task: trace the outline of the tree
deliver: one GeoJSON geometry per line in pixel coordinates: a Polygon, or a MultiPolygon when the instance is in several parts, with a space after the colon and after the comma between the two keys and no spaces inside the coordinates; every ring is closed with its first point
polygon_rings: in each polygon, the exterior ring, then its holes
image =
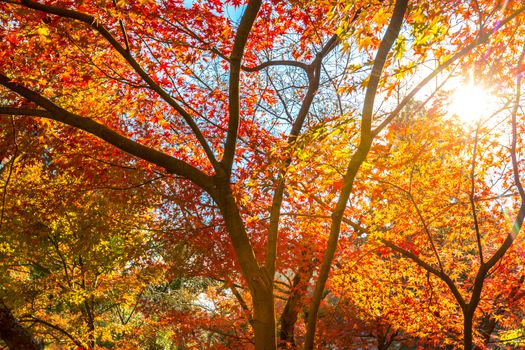
{"type": "MultiPolygon", "coordinates": [[[[381,184],[382,194],[376,193],[372,202],[372,211],[376,212],[370,223],[370,233],[391,250],[414,263],[438,280],[439,288],[448,288],[456,303],[457,311],[463,314],[463,345],[465,349],[472,349],[475,321],[485,322],[475,315],[479,307],[487,315],[500,314],[502,299],[512,300],[520,287],[520,274],[512,268],[513,260],[505,256],[521,227],[523,199],[520,195],[521,183],[518,174],[515,149],[517,133],[513,131],[509,148],[499,136],[504,127],[493,117],[483,122],[488,126],[483,126],[481,120],[473,130],[451,120],[443,120],[438,114],[412,121],[392,124],[394,141],[389,144],[390,157],[382,159],[388,163],[384,172],[370,175],[371,179],[381,184]],[[510,291],[501,286],[512,280],[517,280],[509,285],[510,291]],[[503,269],[510,269],[501,277],[498,273],[503,269]],[[497,131],[493,123],[497,123],[501,129],[497,131]],[[506,156],[507,149],[512,151],[506,156]]],[[[515,107],[511,111],[511,129],[516,130],[515,107]]],[[[440,292],[438,299],[446,299],[440,292]]],[[[375,164],[379,165],[382,160],[376,159],[375,164]]],[[[489,325],[479,324],[480,329],[489,325]]]]}
{"type": "Polygon", "coordinates": [[[164,266],[154,261],[159,253],[154,247],[153,236],[148,228],[154,227],[154,216],[151,207],[159,198],[153,190],[144,188],[151,182],[148,172],[112,167],[102,161],[104,150],[97,150],[97,144],[93,142],[91,152],[86,152],[81,145],[62,140],[63,149],[58,151],[49,146],[57,135],[48,129],[26,129],[29,125],[13,124],[16,129],[5,129],[16,134],[17,143],[16,154],[11,154],[10,179],[6,176],[1,178],[8,193],[3,202],[2,247],[0,252],[1,298],[8,304],[22,326],[31,326],[32,333],[45,345],[51,341],[74,344],[78,347],[93,348],[101,344],[116,344],[134,326],[140,297],[146,287],[164,277],[164,266]],[[83,171],[63,165],[76,162],[89,170],[83,171]],[[83,155],[92,157],[79,162],[76,158],[79,148],[83,155]],[[129,181],[124,188],[120,187],[122,179],[129,181]]]}
{"type": "MultiPolygon", "coordinates": [[[[218,227],[215,237],[229,236],[241,278],[250,295],[256,349],[276,349],[276,332],[274,299],[275,277],[282,256],[277,242],[302,239],[301,234],[293,235],[296,226],[281,226],[282,214],[299,211],[301,203],[293,200],[295,190],[289,181],[295,174],[294,166],[307,160],[295,158],[299,136],[334,117],[346,117],[358,130],[348,146],[343,174],[332,174],[333,194],[322,215],[330,223],[322,222],[326,244],[317,260],[321,263],[308,313],[305,349],[313,349],[318,312],[342,230],[353,225],[344,222],[345,216],[357,216],[349,202],[356,178],[374,142],[425,85],[459,63],[483,56],[477,51],[519,38],[516,22],[525,10],[519,2],[507,2],[505,6],[479,1],[477,11],[450,1],[437,5],[433,2],[399,0],[395,2],[364,1],[317,3],[308,1],[266,2],[251,0],[243,4],[241,17],[228,19],[228,11],[242,4],[237,1],[187,2],[124,1],[71,3],[16,0],[1,3],[2,44],[0,82],[3,87],[1,113],[8,118],[30,120],[35,125],[44,125],[48,119],[70,127],[63,131],[86,143],[92,142],[94,136],[136,158],[116,162],[122,165],[136,164],[173,177],[171,186],[200,204],[192,207],[203,222],[218,227]],[[437,67],[397,101],[392,93],[401,89],[403,77],[417,78],[416,70],[429,58],[435,61],[437,67]],[[384,96],[386,102],[394,102],[394,108],[378,109],[376,100],[384,96]],[[92,134],[78,138],[73,128],[92,134]],[[458,32],[452,27],[457,23],[465,25],[458,32]]],[[[505,53],[507,46],[497,46],[499,52],[505,53]]],[[[509,52],[507,60],[516,58],[509,52]]]]}

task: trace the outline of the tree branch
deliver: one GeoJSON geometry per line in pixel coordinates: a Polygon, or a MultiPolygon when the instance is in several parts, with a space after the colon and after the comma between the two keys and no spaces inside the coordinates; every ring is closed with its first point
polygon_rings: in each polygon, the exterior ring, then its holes
{"type": "Polygon", "coordinates": [[[354,181],[362,163],[365,161],[375,135],[371,131],[372,117],[375,99],[384,66],[389,52],[399,34],[408,6],[408,0],[396,0],[393,13],[383,38],[377,51],[366,92],[362,113],[359,145],[349,161],[346,172],[343,178],[343,186],[332,215],[329,238],[324,252],[317,282],[316,282],[308,316],[307,329],[305,337],[304,350],[313,350],[315,336],[318,311],[337,246],[342,220],[347,203],[353,188],[354,181]]]}
{"type": "Polygon", "coordinates": [[[414,97],[426,84],[456,61],[471,52],[476,47],[487,42],[492,34],[496,32],[519,15],[525,11],[525,6],[520,8],[511,15],[500,22],[499,21],[497,26],[487,33],[481,33],[476,40],[459,51],[444,63],[440,65],[426,77],[415,87],[407,95],[379,126],[374,129],[372,133],[374,136],[380,133],[392,120],[398,116],[401,111],[414,97]]]}
{"type": "Polygon", "coordinates": [[[218,163],[212,150],[202,133],[190,114],[158,84],[153,79],[132,56],[130,52],[120,44],[114,36],[93,16],[73,10],[66,9],[51,5],[46,5],[30,0],[21,0],[21,4],[29,8],[62,17],[77,20],[86,24],[101,34],[108,42],[129,64],[134,70],[149,86],[155,92],[174,109],[178,112],[189,126],[200,144],[203,148],[212,165],[217,170],[218,163]]]}
{"type": "MultiPolygon", "coordinates": [[[[337,35],[333,35],[327,42],[322,49],[317,55],[306,71],[308,75],[309,81],[308,89],[292,126],[287,142],[288,146],[292,146],[300,134],[320,84],[320,80],[322,64],[323,59],[341,42],[337,35]]],[[[284,195],[285,184],[285,180],[284,176],[288,167],[292,161],[291,155],[285,159],[283,169],[279,174],[275,191],[272,200],[272,204],[270,210],[270,219],[266,249],[265,267],[271,277],[275,274],[275,261],[277,253],[277,242],[281,207],[284,195]]]]}
{"type": "Polygon", "coordinates": [[[253,319],[250,308],[248,306],[244,299],[237,289],[233,283],[229,287],[235,297],[238,301],[241,306],[241,307],[245,312],[247,316],[248,320],[248,321],[253,327],[253,319]]]}
{"type": "Polygon", "coordinates": [[[229,117],[227,137],[224,148],[224,154],[221,163],[228,176],[231,172],[234,159],[240,119],[240,77],[241,63],[247,41],[249,35],[263,0],[250,0],[243,15],[235,37],[233,48],[230,57],[229,94],[229,117]]]}
{"type": "Polygon", "coordinates": [[[0,107],[0,114],[9,115],[37,116],[58,121],[89,133],[130,154],[166,169],[167,172],[179,175],[191,181],[206,191],[211,194],[214,190],[210,177],[198,169],[185,162],[154,149],[135,142],[130,139],[91,119],[83,117],[65,110],[42,96],[18,84],[11,81],[4,75],[0,73],[0,84],[18,93],[29,100],[46,109],[47,110],[20,108],[0,107]]]}
{"type": "MultiPolygon", "coordinates": [[[[16,129],[13,115],[11,117],[12,131],[13,135],[12,136],[13,140],[14,150],[12,158],[9,162],[9,171],[3,187],[2,198],[2,206],[0,214],[0,228],[2,228],[5,211],[5,207],[7,195],[8,188],[13,172],[15,162],[17,157],[18,151],[18,146],[16,138],[16,129]]],[[[0,176],[3,171],[6,165],[0,170],[0,176]]]]}
{"type": "Polygon", "coordinates": [[[478,141],[479,133],[479,128],[480,126],[479,123],[476,129],[471,166],[470,178],[471,180],[471,190],[469,196],[471,210],[474,222],[474,225],[479,256],[481,267],[484,263],[483,253],[481,241],[481,236],[478,219],[475,201],[475,168],[477,152],[478,141]]]}
{"type": "MultiPolygon", "coordinates": [[[[130,52],[130,49],[128,37],[123,21],[120,17],[118,20],[125,42],[126,51],[130,52]]],[[[116,9],[118,10],[118,8],[116,0],[113,0],[113,3],[116,9]]]]}
{"type": "Polygon", "coordinates": [[[391,249],[399,253],[405,257],[415,262],[419,266],[423,268],[427,271],[433,274],[445,282],[453,294],[462,309],[466,308],[466,304],[464,299],[461,295],[459,291],[450,277],[443,272],[433,267],[413,253],[400,247],[389,241],[384,239],[380,239],[380,243],[381,242],[391,249]]]}
{"type": "Polygon", "coordinates": [[[270,60],[253,67],[247,67],[243,65],[241,66],[242,70],[246,71],[247,72],[256,72],[272,66],[289,66],[293,67],[300,68],[307,72],[310,70],[310,65],[302,62],[290,60],[270,60]]]}
{"type": "Polygon", "coordinates": [[[5,305],[4,301],[0,298],[0,337],[7,345],[11,349],[38,350],[43,349],[43,346],[24,328],[20,325],[20,321],[16,319],[9,308],[5,305]]]}
{"type": "Polygon", "coordinates": [[[521,81],[520,68],[525,56],[525,45],[524,45],[516,67],[516,96],[511,119],[512,129],[511,157],[515,186],[517,187],[520,197],[521,205],[511,230],[500,247],[486,263],[487,271],[491,269],[505,254],[512,244],[522,227],[525,216],[525,192],[520,177],[519,165],[516,152],[517,140],[517,113],[519,106],[519,102],[521,95],[521,81]]]}
{"type": "Polygon", "coordinates": [[[80,348],[87,348],[87,346],[73,336],[68,332],[62,328],[49,322],[33,316],[28,316],[27,319],[21,319],[20,322],[36,322],[58,331],[63,334],[71,340],[74,344],[80,348]]]}

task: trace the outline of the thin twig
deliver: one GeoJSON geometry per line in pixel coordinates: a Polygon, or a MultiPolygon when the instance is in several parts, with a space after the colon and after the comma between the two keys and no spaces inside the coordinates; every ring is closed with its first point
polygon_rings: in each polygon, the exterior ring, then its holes
{"type": "Polygon", "coordinates": [[[0,215],[0,229],[2,225],[5,212],[5,206],[7,194],[9,183],[11,179],[15,162],[18,152],[18,145],[16,139],[16,130],[14,116],[11,116],[11,117],[13,144],[15,148],[12,160],[10,164],[9,172],[3,188],[2,207],[0,215]]]}

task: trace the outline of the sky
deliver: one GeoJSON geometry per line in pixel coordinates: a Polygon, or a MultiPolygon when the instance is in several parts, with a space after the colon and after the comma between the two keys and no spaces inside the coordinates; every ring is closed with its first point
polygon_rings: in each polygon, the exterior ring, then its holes
{"type": "MultiPolygon", "coordinates": [[[[241,6],[235,6],[227,5],[224,10],[226,17],[230,19],[231,21],[238,24],[243,13],[246,6],[245,5],[241,6]]],[[[184,0],[183,5],[187,7],[191,7],[194,2],[195,4],[195,0],[184,0]]]]}

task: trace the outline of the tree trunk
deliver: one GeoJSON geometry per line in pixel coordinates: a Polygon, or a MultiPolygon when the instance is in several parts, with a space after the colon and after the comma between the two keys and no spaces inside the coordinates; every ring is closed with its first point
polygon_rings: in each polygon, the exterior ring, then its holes
{"type": "Polygon", "coordinates": [[[379,334],[377,337],[378,346],[378,350],[387,350],[390,346],[398,333],[397,331],[391,332],[391,327],[389,324],[383,334],[379,334]]]}
{"type": "Polygon", "coordinates": [[[95,325],[94,314],[93,310],[92,305],[88,300],[85,300],[84,305],[85,303],[86,317],[86,322],[88,330],[88,345],[90,349],[95,349],[96,344],[95,339],[95,325]]]}
{"type": "Polygon", "coordinates": [[[523,283],[525,280],[525,275],[522,275],[519,279],[517,284],[513,287],[508,295],[505,300],[502,294],[498,295],[496,298],[496,304],[498,305],[492,313],[485,314],[482,318],[480,323],[477,329],[482,339],[484,345],[488,345],[490,341],[492,335],[496,327],[497,323],[495,316],[499,316],[504,314],[506,309],[504,305],[508,305],[519,299],[521,296],[519,292],[523,283]]]}
{"type": "Polygon", "coordinates": [[[382,71],[391,48],[399,34],[408,5],[408,0],[396,0],[393,13],[385,34],[378,49],[366,91],[362,114],[359,146],[352,156],[343,179],[343,187],[339,195],[336,206],[333,212],[329,236],[319,272],[319,276],[315,285],[309,312],[305,337],[304,350],[312,350],[314,346],[317,320],[320,304],[336,250],[345,209],[352,190],[355,178],[371,147],[373,140],[372,123],[375,97],[381,77],[382,71]]]}
{"type": "Polygon", "coordinates": [[[491,338],[491,336],[496,326],[496,320],[493,316],[500,314],[497,309],[496,311],[493,315],[492,313],[484,315],[484,316],[481,321],[478,328],[478,332],[479,332],[483,342],[486,346],[489,342],[491,338]]]}
{"type": "Polygon", "coordinates": [[[294,330],[297,319],[298,313],[298,305],[301,295],[300,291],[298,289],[299,284],[301,280],[299,272],[294,276],[292,288],[289,296],[286,303],[282,314],[280,318],[280,330],[279,343],[285,345],[285,348],[295,348],[294,330]]]}
{"type": "Polygon", "coordinates": [[[10,309],[6,306],[2,300],[0,300],[0,337],[7,345],[9,349],[18,350],[40,350],[44,348],[35,340],[29,332],[21,326],[16,318],[12,314],[10,309]]]}
{"type": "Polygon", "coordinates": [[[313,274],[313,265],[308,267],[308,270],[301,275],[301,273],[296,274],[293,280],[293,286],[279,321],[280,327],[280,338],[279,336],[280,343],[290,345],[294,350],[296,347],[294,336],[294,331],[301,305],[301,300],[307,290],[308,282],[311,278],[313,274]]]}
{"type": "Polygon", "coordinates": [[[276,349],[276,338],[275,315],[273,293],[273,275],[271,279],[264,267],[260,267],[257,261],[237,205],[231,191],[228,178],[218,176],[215,179],[216,183],[213,197],[220,209],[243,276],[249,288],[253,303],[253,328],[255,335],[255,346],[256,350],[272,350],[276,349]]]}
{"type": "Polygon", "coordinates": [[[471,350],[473,345],[473,333],[472,329],[473,325],[473,316],[474,312],[469,309],[471,308],[466,308],[468,309],[464,311],[464,325],[463,329],[464,339],[463,343],[464,345],[464,350],[471,350]]]}
{"type": "Polygon", "coordinates": [[[387,350],[390,345],[390,344],[386,342],[386,339],[381,338],[379,339],[378,340],[378,350],[387,350]]]}
{"type": "Polygon", "coordinates": [[[268,290],[265,288],[260,288],[255,292],[255,297],[253,302],[254,316],[253,321],[254,319],[253,325],[255,336],[255,349],[257,350],[276,349],[276,340],[275,317],[273,294],[272,289],[268,290]]]}

